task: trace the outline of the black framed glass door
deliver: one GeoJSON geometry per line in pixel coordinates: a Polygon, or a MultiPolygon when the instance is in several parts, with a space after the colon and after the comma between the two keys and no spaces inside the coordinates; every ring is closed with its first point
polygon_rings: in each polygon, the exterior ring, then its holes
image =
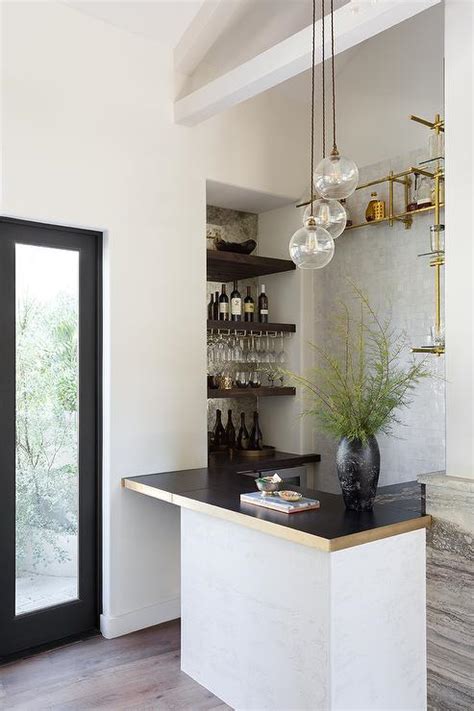
{"type": "Polygon", "coordinates": [[[0,492],[0,568],[2,575],[0,590],[0,658],[87,632],[96,627],[99,613],[98,578],[99,555],[98,534],[100,459],[99,409],[100,404],[100,275],[101,233],[0,218],[0,492]]]}

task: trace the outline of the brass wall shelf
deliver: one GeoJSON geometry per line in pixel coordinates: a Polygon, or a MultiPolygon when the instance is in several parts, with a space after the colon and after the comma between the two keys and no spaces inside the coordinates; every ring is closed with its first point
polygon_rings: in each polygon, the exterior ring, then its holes
{"type": "MultiPolygon", "coordinates": [[[[423,214],[435,210],[435,205],[430,206],[411,211],[407,211],[402,213],[393,214],[391,217],[389,216],[382,219],[373,221],[360,223],[346,227],[345,231],[347,231],[359,228],[390,222],[397,221],[404,221],[406,229],[410,229],[412,222],[412,217],[419,214],[423,214]]],[[[440,208],[444,208],[444,203],[440,203],[440,208]]]]}
{"type": "Polygon", "coordinates": [[[445,351],[444,346],[427,346],[423,347],[415,347],[411,348],[411,353],[428,354],[433,354],[439,356],[444,355],[445,351]]]}

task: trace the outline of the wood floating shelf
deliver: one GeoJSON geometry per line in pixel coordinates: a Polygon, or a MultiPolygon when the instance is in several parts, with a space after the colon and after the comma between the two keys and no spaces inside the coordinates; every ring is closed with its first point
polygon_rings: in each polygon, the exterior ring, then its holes
{"type": "Polygon", "coordinates": [[[295,396],[297,390],[293,387],[280,387],[276,386],[270,387],[261,386],[256,388],[251,387],[245,388],[219,389],[214,389],[208,388],[208,398],[211,399],[253,397],[284,396],[295,396]]]}
{"type": "MultiPolygon", "coordinates": [[[[421,214],[435,210],[435,206],[432,205],[427,207],[411,211],[408,211],[383,218],[378,220],[368,221],[347,227],[344,231],[356,229],[388,222],[393,223],[393,221],[400,221],[404,222],[409,219],[414,215],[421,214]]],[[[444,203],[440,204],[440,208],[444,207],[444,203]]]]}
{"type": "Polygon", "coordinates": [[[207,281],[227,283],[235,280],[250,279],[255,277],[296,270],[296,265],[290,260],[280,259],[215,250],[207,250],[207,281]]]}
{"type": "Polygon", "coordinates": [[[207,320],[207,331],[215,331],[232,333],[247,334],[287,333],[296,333],[296,324],[272,323],[265,323],[253,322],[237,321],[207,320]]]}

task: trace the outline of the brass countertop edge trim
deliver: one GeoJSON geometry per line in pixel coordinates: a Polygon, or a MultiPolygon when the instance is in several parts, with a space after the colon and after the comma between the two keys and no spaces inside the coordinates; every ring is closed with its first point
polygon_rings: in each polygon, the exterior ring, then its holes
{"type": "Polygon", "coordinates": [[[172,496],[174,504],[198,513],[204,513],[220,519],[239,524],[251,529],[255,530],[302,545],[325,552],[330,552],[330,540],[319,536],[290,528],[280,524],[250,516],[245,513],[237,511],[233,511],[211,504],[187,498],[186,495],[176,494],[172,496]]]}
{"type": "Polygon", "coordinates": [[[258,530],[280,538],[326,552],[334,552],[365,544],[403,533],[430,527],[433,519],[429,514],[417,518],[343,536],[333,539],[329,539],[290,528],[280,524],[252,517],[242,512],[232,511],[215,505],[189,498],[184,494],[174,494],[123,477],[122,486],[147,496],[191,510],[201,513],[206,513],[214,517],[243,525],[254,530],[258,530]]]}
{"type": "Polygon", "coordinates": [[[329,550],[333,552],[372,542],[401,534],[431,527],[432,519],[431,515],[426,514],[417,518],[386,525],[380,527],[343,536],[330,540],[329,550]]]}
{"type": "Polygon", "coordinates": [[[122,486],[138,493],[170,503],[173,503],[173,494],[139,482],[133,481],[127,478],[122,478],[122,486]]]}

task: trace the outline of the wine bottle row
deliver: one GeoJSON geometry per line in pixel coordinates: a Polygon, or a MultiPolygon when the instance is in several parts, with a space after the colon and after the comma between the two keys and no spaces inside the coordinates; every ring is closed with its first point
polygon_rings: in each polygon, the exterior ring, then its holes
{"type": "Polygon", "coordinates": [[[232,410],[228,409],[228,418],[225,428],[222,422],[222,411],[217,408],[215,423],[213,429],[209,434],[209,447],[210,451],[233,449],[242,450],[262,450],[263,446],[263,435],[259,423],[259,416],[257,410],[253,414],[253,423],[250,430],[250,435],[245,422],[245,413],[242,412],[240,418],[240,426],[237,432],[232,419],[232,410]]]}
{"type": "Polygon", "coordinates": [[[226,284],[222,284],[221,289],[221,294],[217,291],[210,295],[210,300],[208,306],[208,320],[237,321],[268,323],[269,319],[269,306],[268,297],[265,291],[265,285],[261,284],[261,291],[257,300],[257,311],[255,307],[255,302],[252,296],[252,288],[247,286],[245,298],[243,300],[238,287],[238,282],[234,280],[234,286],[229,298],[226,289],[226,284]]]}

